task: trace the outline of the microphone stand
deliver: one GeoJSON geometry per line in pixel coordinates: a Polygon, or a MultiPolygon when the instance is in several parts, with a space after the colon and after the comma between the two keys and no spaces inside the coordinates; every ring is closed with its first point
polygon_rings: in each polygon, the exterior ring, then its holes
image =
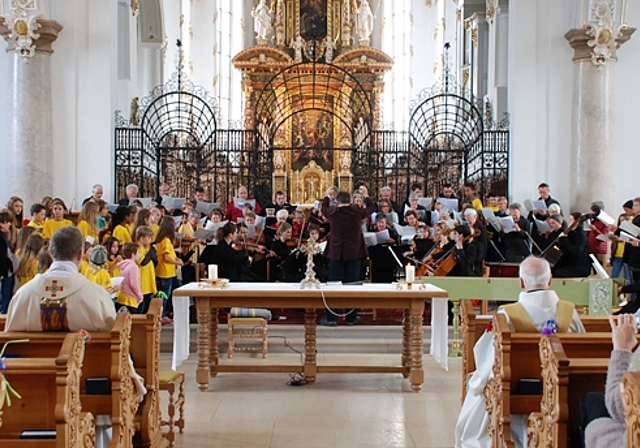
{"type": "Polygon", "coordinates": [[[499,256],[501,260],[501,262],[505,262],[507,261],[492,239],[488,239],[488,240],[492,247],[499,256]]]}
{"type": "MultiPolygon", "coordinates": [[[[543,251],[537,244],[528,231],[524,231],[529,240],[535,247],[538,251],[540,253],[544,252],[543,251]]],[[[532,254],[533,251],[532,251],[530,247],[530,253],[532,254]]]]}

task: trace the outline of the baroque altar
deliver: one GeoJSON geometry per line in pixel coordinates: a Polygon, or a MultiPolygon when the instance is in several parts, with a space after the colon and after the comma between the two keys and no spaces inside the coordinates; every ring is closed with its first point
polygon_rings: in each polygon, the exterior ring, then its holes
{"type": "Polygon", "coordinates": [[[393,61],[387,54],[371,46],[370,36],[373,30],[373,16],[365,0],[260,0],[253,12],[256,44],[243,50],[233,58],[233,64],[243,75],[243,126],[256,132],[256,149],[269,155],[272,168],[272,191],[284,190],[292,203],[312,203],[323,198],[328,187],[334,185],[345,191],[353,191],[354,153],[370,143],[370,131],[382,128],[381,98],[384,85],[382,76],[392,68],[393,61]]]}

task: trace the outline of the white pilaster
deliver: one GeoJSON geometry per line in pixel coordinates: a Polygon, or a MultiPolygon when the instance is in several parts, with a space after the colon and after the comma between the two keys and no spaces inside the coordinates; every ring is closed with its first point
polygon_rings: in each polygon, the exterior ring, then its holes
{"type": "Polygon", "coordinates": [[[144,43],[140,45],[142,56],[142,68],[139,74],[141,81],[141,93],[143,97],[148,96],[155,87],[163,84],[163,60],[164,54],[163,45],[158,43],[144,43]]]}

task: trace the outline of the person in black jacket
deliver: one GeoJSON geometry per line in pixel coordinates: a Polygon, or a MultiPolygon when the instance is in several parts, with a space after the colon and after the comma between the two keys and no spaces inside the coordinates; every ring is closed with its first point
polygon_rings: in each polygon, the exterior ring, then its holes
{"type": "Polygon", "coordinates": [[[530,241],[530,234],[531,224],[521,213],[521,207],[519,203],[512,203],[509,207],[509,211],[510,215],[513,220],[515,230],[507,233],[501,231],[500,236],[504,242],[506,262],[521,262],[531,254],[530,241]]]}
{"type": "Polygon", "coordinates": [[[567,230],[563,230],[564,218],[560,215],[551,215],[548,221],[552,231],[549,236],[545,245],[545,249],[550,245],[555,244],[562,254],[553,266],[552,270],[553,276],[557,278],[586,277],[591,273],[591,265],[588,253],[588,241],[583,229],[581,215],[579,212],[569,214],[567,230]]]}
{"type": "Polygon", "coordinates": [[[9,242],[9,236],[14,219],[10,211],[0,211],[0,293],[1,313],[6,314],[8,309],[9,303],[12,297],[15,279],[13,274],[14,268],[11,256],[11,250],[9,242]]]}
{"type": "Polygon", "coordinates": [[[260,281],[257,275],[250,271],[250,265],[253,259],[248,254],[246,249],[235,245],[235,241],[237,236],[237,226],[234,222],[229,222],[218,230],[218,244],[215,251],[214,257],[215,261],[218,266],[218,273],[220,278],[226,278],[233,282],[243,282],[260,281]]]}

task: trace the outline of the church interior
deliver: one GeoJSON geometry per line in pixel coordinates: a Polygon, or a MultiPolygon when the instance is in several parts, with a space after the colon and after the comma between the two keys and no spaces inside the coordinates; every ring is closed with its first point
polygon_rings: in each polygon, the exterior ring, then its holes
{"type": "MultiPolygon", "coordinates": [[[[471,229],[458,248],[479,239],[472,221],[485,221],[484,261],[450,278],[422,270],[413,289],[406,264],[422,264],[415,243],[405,251],[384,246],[386,272],[376,271],[373,251],[361,272],[365,284],[393,283],[389,294],[423,295],[418,311],[400,305],[394,314],[378,303],[360,308],[356,327],[340,314],[336,329],[307,308],[282,305],[268,331],[269,353],[233,354],[231,320],[223,303],[203,312],[188,293],[186,309],[148,318],[149,346],[158,346],[155,359],[145,358],[142,378],[154,369],[161,374],[145,386],[153,396],[123,412],[135,429],[120,427],[120,416],[90,402],[112,419],[114,431],[104,436],[98,431],[76,441],[86,428],[56,418],[57,435],[66,434],[75,446],[276,447],[453,447],[525,446],[578,446],[577,394],[604,382],[609,355],[590,354],[577,342],[562,339],[566,384],[543,376],[558,366],[536,365],[538,387],[554,384],[556,393],[541,390],[518,402],[519,367],[505,355],[495,359],[514,363],[512,383],[498,363],[485,390],[490,437],[465,444],[459,441],[460,411],[474,369],[473,344],[496,322],[483,320],[502,301],[518,300],[518,264],[529,254],[542,256],[583,222],[588,273],[562,275],[552,261],[553,289],[580,308],[585,330],[609,335],[589,342],[611,351],[611,329],[602,316],[635,300],[622,289],[640,279],[640,259],[626,260],[640,243],[640,228],[620,237],[621,222],[640,216],[640,201],[632,162],[637,155],[637,75],[640,71],[639,5],[623,0],[0,0],[0,34],[5,44],[0,63],[0,203],[11,211],[16,197],[22,205],[15,231],[33,219],[33,205],[59,200],[71,222],[81,221],[85,202],[101,199],[107,209],[167,200],[194,204],[176,224],[183,252],[206,251],[194,233],[212,219],[211,211],[232,208],[252,201],[253,218],[269,221],[281,194],[290,208],[294,248],[306,254],[302,233],[332,189],[379,201],[385,197],[398,227],[413,227],[405,213],[421,209],[412,237],[424,226],[433,238],[442,217],[439,199],[455,198],[447,232],[468,224],[471,229]],[[500,219],[507,218],[520,234],[519,218],[532,224],[524,255],[501,243],[500,219]],[[177,340],[187,345],[177,369],[185,373],[181,391],[168,393],[161,375],[176,369],[177,340]],[[570,357],[582,359],[588,381],[571,383],[570,357]],[[517,424],[508,417],[526,413],[524,441],[506,436],[517,424]],[[606,220],[603,251],[590,250],[606,214],[606,220]],[[554,399],[572,402],[556,414],[544,415],[554,399]],[[449,309],[424,285],[449,292],[449,309]],[[558,229],[550,221],[553,204],[563,205],[558,229]],[[186,234],[182,230],[194,210],[203,216],[186,234]],[[175,414],[179,414],[185,430],[160,426],[161,421],[175,427],[175,414]],[[516,258],[515,271],[492,283],[516,258]],[[303,230],[296,235],[296,212],[301,212],[303,230]],[[178,337],[178,311],[186,321],[178,337]],[[478,211],[469,219],[464,202],[478,211]],[[172,402],[176,393],[184,397],[182,404],[172,402]]],[[[23,446],[18,441],[9,400],[0,341],[0,446],[23,446]]],[[[516,336],[511,324],[506,353],[522,345],[538,362],[538,350],[560,353],[516,336]]],[[[195,254],[193,285],[223,290],[229,285],[200,280],[213,275],[195,254]]],[[[640,440],[639,403],[624,422],[629,440],[640,440]]],[[[640,378],[628,376],[628,402],[640,402],[640,378]]],[[[273,261],[258,273],[276,287],[273,261]]],[[[141,339],[136,317],[130,324],[132,347],[141,339]]],[[[8,302],[6,284],[0,269],[0,303],[8,302]]],[[[295,282],[311,278],[302,261],[295,282]]],[[[257,321],[249,321],[249,340],[256,334],[257,321]]],[[[394,231],[398,248],[405,236],[394,231]]]]}

